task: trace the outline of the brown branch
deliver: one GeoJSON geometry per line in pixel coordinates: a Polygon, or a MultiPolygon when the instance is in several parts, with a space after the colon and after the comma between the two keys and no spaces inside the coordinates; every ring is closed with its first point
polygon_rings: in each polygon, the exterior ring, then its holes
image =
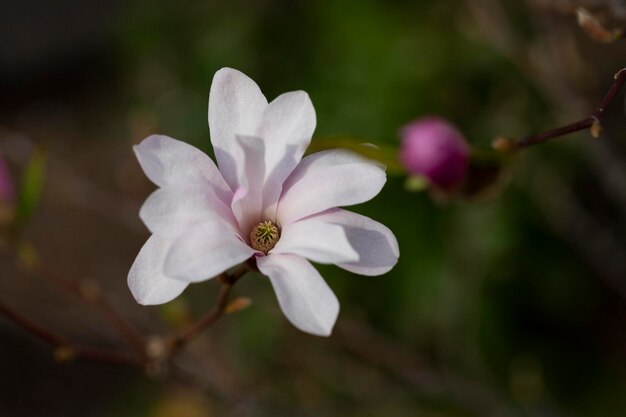
{"type": "Polygon", "coordinates": [[[130,343],[141,357],[145,357],[145,350],[146,344],[143,336],[128,323],[112,306],[102,295],[101,291],[96,284],[88,283],[78,283],[67,278],[56,272],[48,265],[39,259],[36,259],[33,266],[35,271],[45,279],[68,293],[82,300],[86,303],[93,306],[111,325],[126,340],[130,343]]]}
{"type": "Polygon", "coordinates": [[[614,77],[614,82],[607,93],[591,116],[571,124],[516,140],[505,138],[498,138],[491,144],[496,150],[508,152],[521,150],[533,145],[539,144],[549,140],[555,138],[586,129],[591,129],[592,136],[597,137],[601,134],[601,121],[605,114],[608,107],[613,101],[622,88],[626,80],[626,67],[617,73],[614,77]]]}
{"type": "MultiPolygon", "coordinates": [[[[513,401],[500,393],[493,386],[428,362],[425,358],[416,353],[414,349],[382,334],[362,322],[344,320],[337,327],[333,337],[338,346],[368,366],[368,369],[377,368],[386,372],[389,376],[415,391],[418,395],[424,395],[430,398],[445,398],[472,415],[483,416],[512,416],[519,415],[520,407],[515,405],[513,401]]],[[[545,404],[545,414],[564,417],[564,413],[551,404],[545,404]]]]}
{"type": "Polygon", "coordinates": [[[538,208],[543,212],[551,227],[579,253],[580,257],[595,273],[599,279],[603,280],[606,285],[626,300],[626,280],[624,280],[624,271],[626,271],[626,248],[615,231],[605,224],[577,200],[572,185],[547,163],[536,159],[532,161],[533,168],[532,175],[528,177],[524,176],[519,177],[520,184],[528,190],[538,208]]]}
{"type": "Polygon", "coordinates": [[[173,355],[179,350],[213,324],[223,315],[228,304],[230,293],[234,284],[251,269],[246,263],[232,273],[224,272],[216,278],[221,282],[221,286],[216,301],[215,305],[205,316],[177,335],[173,336],[169,341],[169,356],[173,355]]]}
{"type": "Polygon", "coordinates": [[[127,366],[138,368],[144,368],[145,362],[120,353],[116,351],[98,348],[78,346],[74,345],[62,336],[58,335],[5,306],[0,303],[0,314],[38,339],[55,348],[54,357],[59,361],[66,361],[78,358],[94,361],[127,366]]]}
{"type": "Polygon", "coordinates": [[[38,257],[34,249],[26,243],[17,246],[17,254],[26,269],[36,273],[46,280],[73,296],[78,298],[94,308],[137,350],[138,359],[113,351],[74,345],[65,339],[7,308],[0,305],[0,313],[45,342],[56,347],[55,357],[59,360],[68,360],[80,357],[85,359],[103,362],[125,364],[146,369],[157,368],[165,362],[208,327],[215,323],[227,310],[229,303],[229,296],[233,285],[247,272],[257,267],[252,263],[246,263],[231,273],[225,272],[216,277],[222,283],[215,305],[205,316],[177,335],[167,338],[155,337],[148,340],[131,326],[105,299],[97,285],[89,282],[80,283],[67,278],[55,271],[38,257]]]}
{"type": "Polygon", "coordinates": [[[491,415],[513,415],[513,407],[507,399],[500,398],[494,390],[476,381],[441,370],[428,363],[411,349],[377,332],[365,324],[344,320],[337,329],[335,339],[343,349],[369,365],[383,370],[406,386],[416,390],[420,394],[435,398],[442,397],[449,398],[460,407],[474,415],[486,416],[491,415]]]}

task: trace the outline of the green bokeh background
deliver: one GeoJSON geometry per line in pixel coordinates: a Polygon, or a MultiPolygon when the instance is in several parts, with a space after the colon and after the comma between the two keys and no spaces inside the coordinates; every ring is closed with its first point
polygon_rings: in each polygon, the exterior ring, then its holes
{"type": "MultiPolygon", "coordinates": [[[[581,205],[626,248],[626,216],[613,192],[598,178],[589,147],[610,145],[616,154],[623,154],[625,135],[622,99],[607,115],[605,145],[595,144],[583,133],[533,149],[514,161],[496,192],[480,200],[440,200],[428,192],[410,193],[404,189],[404,176],[394,175],[377,198],[353,209],[386,224],[397,236],[402,257],[394,270],[382,277],[359,277],[334,267],[318,266],[342,303],[339,323],[359,323],[418,358],[441,375],[454,375],[429,392],[428,383],[413,385],[379,363],[361,363],[353,370],[351,352],[335,339],[317,339],[292,329],[280,313],[268,282],[252,275],[237,285],[237,294],[253,298],[252,307],[222,321],[212,338],[226,354],[237,377],[254,387],[234,403],[246,401],[249,394],[260,401],[244,410],[207,394],[196,414],[169,412],[171,416],[449,416],[622,416],[626,407],[626,351],[624,294],[615,289],[626,283],[626,271],[607,272],[587,260],[580,245],[542,207],[555,189],[549,173],[556,173],[572,193],[565,205],[581,205]],[[474,407],[458,397],[477,395],[469,388],[485,385],[505,411],[488,401],[474,407]],[[625,283],[614,285],[611,280],[616,274],[625,283]],[[463,382],[458,389],[450,389],[460,378],[463,382]]],[[[122,186],[105,179],[124,162],[134,181],[142,181],[138,167],[132,164],[130,145],[150,133],[164,133],[211,152],[206,119],[208,93],[213,73],[223,66],[238,68],[255,80],[270,99],[285,91],[304,89],[310,94],[317,112],[317,137],[348,134],[385,147],[398,147],[398,130],[414,118],[435,113],[454,121],[474,147],[486,147],[498,135],[517,137],[585,117],[609,86],[611,75],[625,63],[623,45],[596,45],[579,32],[571,13],[533,7],[529,2],[494,2],[507,16],[508,29],[517,34],[517,42],[501,47],[501,38],[476,21],[472,8],[488,12],[490,1],[471,6],[459,1],[184,1],[155,0],[117,4],[107,22],[104,40],[95,50],[102,56],[73,64],[96,76],[81,81],[80,99],[90,103],[86,111],[75,110],[80,132],[91,131],[66,145],[38,133],[31,136],[66,155],[70,147],[84,158],[90,148],[106,149],[107,168],[89,170],[87,161],[73,160],[79,171],[113,188],[122,186]],[[559,69],[560,51],[532,52],[552,42],[556,32],[565,39],[562,49],[575,48],[576,66],[559,69]],[[566,94],[557,98],[540,80],[550,82],[546,74],[565,81],[583,104],[575,107],[566,94]],[[105,68],[94,72],[93,62],[105,68]]],[[[117,389],[110,389],[113,400],[83,406],[83,416],[160,416],[173,384],[150,380],[134,374],[117,389]]],[[[216,285],[208,283],[191,286],[183,300],[197,315],[209,309],[216,285]]],[[[4,123],[24,129],[18,110],[39,98],[30,91],[6,115],[4,123]]],[[[120,283],[143,237],[133,234],[133,245],[117,262],[120,283]]],[[[151,188],[143,183],[125,194],[138,205],[151,188]]],[[[52,92],[53,101],[75,103],[75,96],[52,92]]],[[[46,235],[38,237],[45,255],[46,235]]],[[[100,262],[107,263],[107,252],[98,254],[100,262]]],[[[17,76],[23,86],[33,82],[17,76]]]]}

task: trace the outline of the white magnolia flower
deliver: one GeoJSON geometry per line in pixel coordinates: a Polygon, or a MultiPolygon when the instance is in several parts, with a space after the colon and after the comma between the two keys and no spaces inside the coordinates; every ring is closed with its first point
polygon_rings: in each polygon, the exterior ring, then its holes
{"type": "Polygon", "coordinates": [[[303,331],[318,335],[330,335],[339,311],[339,304],[333,292],[309,261],[337,266],[361,275],[378,275],[389,271],[397,261],[399,253],[396,239],[387,227],[366,217],[337,208],[365,202],[377,195],[386,181],[385,170],[355,154],[340,150],[330,150],[302,157],[309,144],[316,125],[315,111],[307,93],[299,91],[282,94],[269,104],[254,81],[235,69],[223,68],[215,74],[210,92],[208,117],[211,137],[219,169],[207,155],[186,143],[161,135],[151,135],[133,149],[146,175],[160,188],[150,195],[141,209],[140,216],[152,234],[139,253],[129,273],[128,285],[139,303],[146,305],[165,303],[175,298],[191,283],[207,280],[254,256],[258,268],[271,282],[282,310],[292,324],[303,331]]]}

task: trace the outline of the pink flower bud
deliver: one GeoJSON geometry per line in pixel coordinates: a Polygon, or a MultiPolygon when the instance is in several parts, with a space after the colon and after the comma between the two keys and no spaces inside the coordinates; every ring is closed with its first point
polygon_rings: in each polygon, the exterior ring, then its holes
{"type": "Polygon", "coordinates": [[[401,132],[402,144],[400,154],[400,161],[411,174],[425,177],[432,184],[444,190],[449,190],[460,184],[466,175],[469,163],[469,148],[462,134],[451,124],[442,118],[434,117],[426,117],[415,120],[403,128],[401,132]]]}

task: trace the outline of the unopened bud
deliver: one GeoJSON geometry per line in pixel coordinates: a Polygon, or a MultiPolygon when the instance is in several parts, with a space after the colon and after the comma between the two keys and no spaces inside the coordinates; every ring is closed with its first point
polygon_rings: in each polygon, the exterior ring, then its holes
{"type": "Polygon", "coordinates": [[[425,117],[417,120],[404,127],[401,132],[402,144],[400,155],[400,161],[412,175],[421,176],[437,187],[444,190],[451,190],[460,184],[464,179],[468,168],[470,151],[463,135],[450,123],[442,118],[434,117],[425,117]]]}
{"type": "Polygon", "coordinates": [[[586,32],[589,37],[598,42],[605,43],[611,43],[624,36],[623,30],[615,29],[611,30],[606,28],[596,17],[583,7],[579,7],[577,10],[577,20],[580,27],[586,32]]]}
{"type": "Polygon", "coordinates": [[[157,336],[153,336],[148,339],[146,345],[146,354],[149,358],[157,361],[161,361],[166,358],[169,351],[168,344],[166,340],[157,336]]]}
{"type": "Polygon", "coordinates": [[[229,314],[241,311],[248,307],[252,304],[252,300],[247,297],[238,297],[231,300],[225,308],[224,311],[229,314]]]}
{"type": "Polygon", "coordinates": [[[596,138],[600,138],[600,137],[602,133],[603,129],[602,125],[599,120],[594,120],[590,128],[590,132],[593,137],[596,138]]]}
{"type": "Polygon", "coordinates": [[[501,152],[512,152],[516,147],[515,141],[512,139],[504,137],[498,137],[492,141],[492,146],[496,151],[501,152]]]}

